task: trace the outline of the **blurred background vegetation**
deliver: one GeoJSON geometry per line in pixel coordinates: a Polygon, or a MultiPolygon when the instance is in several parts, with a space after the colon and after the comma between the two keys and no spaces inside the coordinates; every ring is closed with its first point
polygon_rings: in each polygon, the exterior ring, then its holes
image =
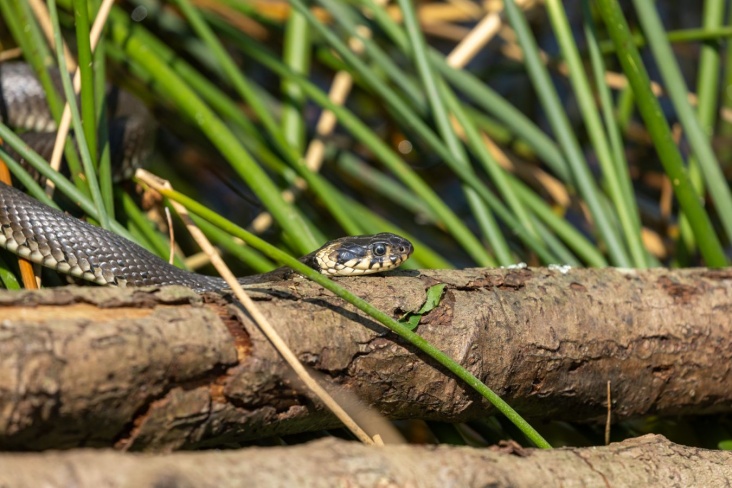
{"type": "MultiPolygon", "coordinates": [[[[168,235],[147,219],[134,185],[112,185],[104,131],[89,130],[103,116],[99,100],[105,78],[143,99],[158,125],[156,148],[146,166],[186,195],[298,256],[339,235],[393,231],[412,239],[417,250],[409,265],[414,268],[566,264],[574,266],[727,266],[732,234],[732,194],[729,189],[731,100],[727,2],[560,1],[384,1],[128,0],[117,2],[111,10],[100,43],[92,53],[87,40],[101,0],[60,0],[48,2],[52,15],[36,9],[38,1],[1,1],[0,60],[24,59],[41,71],[58,59],[38,19],[46,19],[82,68],[82,118],[96,174],[71,174],[77,193],[60,183],[56,186],[96,220],[123,231],[167,259],[168,235]],[[60,30],[53,26],[56,3],[60,30]]],[[[731,437],[726,416],[659,422],[653,418],[614,427],[613,439],[657,430],[682,443],[716,447],[731,437]]],[[[457,442],[492,442],[513,432],[498,418],[465,427],[431,425],[426,438],[457,442]]],[[[203,229],[242,273],[264,271],[276,265],[199,218],[203,229]]],[[[602,444],[603,428],[551,424],[539,429],[555,444],[602,444]]],[[[195,251],[180,231],[176,233],[179,266],[195,251]]],[[[202,260],[189,258],[187,265],[198,268],[202,260]]],[[[5,286],[18,286],[4,273],[5,286]]]]}

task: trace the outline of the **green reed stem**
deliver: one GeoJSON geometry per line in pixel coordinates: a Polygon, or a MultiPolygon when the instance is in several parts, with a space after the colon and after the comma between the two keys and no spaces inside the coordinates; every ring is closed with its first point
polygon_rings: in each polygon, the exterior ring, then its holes
{"type": "Polygon", "coordinates": [[[489,401],[515,425],[539,448],[551,448],[550,444],[508,404],[471,373],[426,340],[388,315],[288,254],[278,249],[206,208],[197,202],[173,190],[160,190],[164,196],[182,204],[189,210],[229,233],[240,238],[256,249],[278,262],[291,268],[327,289],[364,312],[422,351],[462,380],[489,401]]]}
{"type": "Polygon", "coordinates": [[[720,242],[715,232],[709,217],[703,208],[699,198],[688,177],[682,157],[657,99],[650,89],[650,81],[639,52],[631,40],[631,33],[617,0],[598,0],[597,4],[616,48],[618,57],[624,72],[634,92],[636,103],[650,134],[665,170],[672,183],[676,197],[692,228],[699,244],[700,250],[708,266],[713,267],[724,267],[727,261],[720,242]]]}

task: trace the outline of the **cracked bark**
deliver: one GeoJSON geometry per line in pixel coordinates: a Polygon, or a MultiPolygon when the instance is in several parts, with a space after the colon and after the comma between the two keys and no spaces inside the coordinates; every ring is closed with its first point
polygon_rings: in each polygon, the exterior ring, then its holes
{"type": "Polygon", "coordinates": [[[562,448],[546,451],[531,449],[483,449],[449,446],[388,446],[381,448],[368,447],[352,442],[330,439],[292,447],[252,448],[235,451],[182,452],[166,455],[144,455],[103,450],[77,450],[36,454],[0,454],[0,485],[19,487],[54,486],[97,487],[106,486],[143,488],[164,486],[197,487],[261,486],[274,487],[308,486],[313,487],[347,486],[352,487],[395,486],[443,487],[448,486],[481,487],[534,487],[540,479],[545,486],[631,486],[656,487],[728,486],[732,477],[732,453],[694,448],[674,444],[660,436],[648,435],[603,447],[583,448],[562,448]]]}
{"type": "MultiPolygon", "coordinates": [[[[70,288],[0,294],[0,449],[35,449],[106,446],[137,450],[167,450],[207,446],[334,426],[336,420],[304,394],[274,350],[242,312],[221,297],[199,297],[183,289],[137,290],[70,288]]],[[[604,422],[607,381],[611,381],[614,421],[650,414],[665,415],[729,412],[732,401],[732,313],[732,270],[572,270],[567,274],[545,269],[519,270],[472,269],[456,271],[432,271],[340,280],[342,284],[393,316],[421,307],[427,286],[443,282],[449,285],[439,307],[424,317],[417,331],[472,371],[526,417],[604,422]]],[[[460,422],[492,413],[490,406],[434,363],[338,298],[309,282],[297,280],[251,290],[263,311],[306,364],[323,373],[326,383],[347,390],[389,418],[419,418],[460,422]]]]}

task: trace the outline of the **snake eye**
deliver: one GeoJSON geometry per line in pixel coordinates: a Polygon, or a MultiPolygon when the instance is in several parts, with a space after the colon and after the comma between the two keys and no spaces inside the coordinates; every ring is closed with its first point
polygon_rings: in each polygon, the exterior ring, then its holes
{"type": "Polygon", "coordinates": [[[379,244],[374,245],[373,250],[374,255],[379,256],[384,256],[386,253],[386,246],[383,244],[379,243],[379,244]]]}

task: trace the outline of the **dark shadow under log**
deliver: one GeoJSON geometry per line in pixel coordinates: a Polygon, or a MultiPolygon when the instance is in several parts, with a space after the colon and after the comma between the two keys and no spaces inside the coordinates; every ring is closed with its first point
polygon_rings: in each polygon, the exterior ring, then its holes
{"type": "MultiPolygon", "coordinates": [[[[334,417],[310,400],[273,349],[239,308],[222,297],[199,297],[183,289],[130,290],[89,287],[0,293],[0,449],[33,449],[104,446],[141,450],[165,450],[219,445],[224,442],[318,429],[335,425],[334,417]]],[[[473,269],[342,279],[340,283],[395,317],[421,306],[427,287],[441,282],[449,285],[438,308],[424,317],[417,331],[477,375],[526,417],[604,422],[607,382],[611,384],[613,421],[646,415],[706,414],[732,411],[732,270],[662,270],[575,269],[565,273],[544,269],[504,270],[473,269]]],[[[306,365],[322,373],[326,383],[349,391],[387,417],[463,421],[491,414],[489,405],[427,357],[319,286],[300,279],[251,290],[258,304],[306,365]]]]}

